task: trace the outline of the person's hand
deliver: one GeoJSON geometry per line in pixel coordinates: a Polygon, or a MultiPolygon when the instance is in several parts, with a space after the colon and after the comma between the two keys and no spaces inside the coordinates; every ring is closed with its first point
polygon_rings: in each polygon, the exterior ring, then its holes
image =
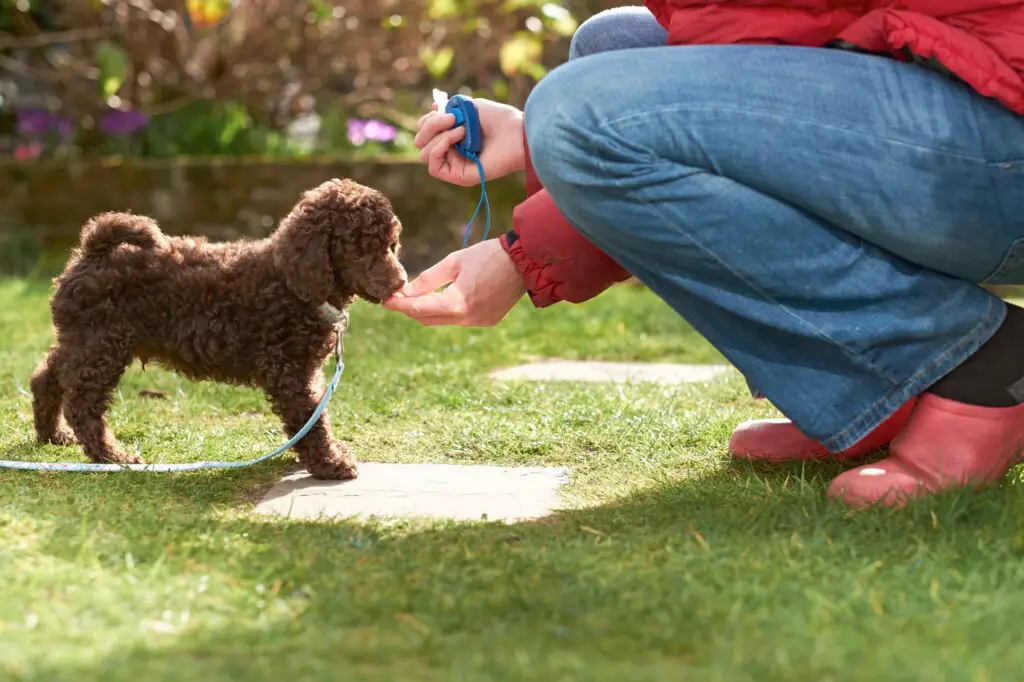
{"type": "MultiPolygon", "coordinates": [[[[479,158],[487,180],[496,179],[525,168],[525,150],[523,142],[523,113],[514,107],[489,100],[477,98],[473,100],[479,116],[483,145],[479,158]]],[[[454,148],[454,144],[462,140],[465,134],[465,127],[452,128],[455,122],[454,115],[432,110],[419,120],[414,143],[420,151],[420,158],[428,167],[431,176],[455,185],[469,187],[480,183],[479,170],[474,162],[464,157],[454,148]]]]}
{"type": "Polygon", "coordinates": [[[493,326],[501,321],[527,290],[513,263],[497,239],[491,239],[451,254],[439,263],[425,271],[391,298],[383,302],[384,307],[403,313],[425,325],[455,325],[480,327],[493,326]],[[437,291],[440,287],[451,284],[441,292],[437,291]]]}

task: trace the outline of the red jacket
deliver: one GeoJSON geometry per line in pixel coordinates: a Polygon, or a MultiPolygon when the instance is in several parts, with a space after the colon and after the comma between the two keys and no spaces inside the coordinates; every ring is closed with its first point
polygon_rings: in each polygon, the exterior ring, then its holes
{"type": "MultiPolygon", "coordinates": [[[[823,47],[836,46],[888,54],[952,72],[984,96],[994,98],[1018,114],[1024,115],[1024,0],[647,0],[646,6],[669,32],[668,44],[782,44],[823,47]]],[[[533,172],[527,150],[527,200],[514,209],[512,232],[500,238],[525,282],[533,304],[541,308],[562,300],[581,303],[629,276],[624,269],[578,234],[559,212],[533,172]]]]}

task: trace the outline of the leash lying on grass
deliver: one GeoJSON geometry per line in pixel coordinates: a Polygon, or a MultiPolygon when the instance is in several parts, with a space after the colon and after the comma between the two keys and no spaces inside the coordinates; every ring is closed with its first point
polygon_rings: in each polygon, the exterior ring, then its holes
{"type": "Polygon", "coordinates": [[[157,473],[186,472],[204,470],[245,468],[276,457],[286,452],[307,435],[320,418],[334,392],[344,372],[343,351],[343,338],[348,329],[349,319],[348,313],[324,304],[320,311],[335,323],[337,334],[335,347],[336,369],[317,407],[305,425],[288,441],[273,451],[258,458],[241,462],[211,461],[169,464],[133,464],[66,462],[32,462],[12,460],[0,460],[0,468],[35,471],[92,472],[106,472],[137,471],[157,473]]]}

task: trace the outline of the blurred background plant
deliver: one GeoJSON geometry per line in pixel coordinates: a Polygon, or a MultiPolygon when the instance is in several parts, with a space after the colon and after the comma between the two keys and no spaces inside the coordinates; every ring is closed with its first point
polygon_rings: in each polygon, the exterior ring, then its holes
{"type": "Polygon", "coordinates": [[[430,103],[430,88],[465,92],[522,105],[534,82],[562,60],[580,17],[622,3],[525,0],[0,0],[0,155],[20,161],[118,156],[162,157],[223,155],[286,158],[337,156],[356,158],[410,155],[412,148],[411,126],[430,103]]]}

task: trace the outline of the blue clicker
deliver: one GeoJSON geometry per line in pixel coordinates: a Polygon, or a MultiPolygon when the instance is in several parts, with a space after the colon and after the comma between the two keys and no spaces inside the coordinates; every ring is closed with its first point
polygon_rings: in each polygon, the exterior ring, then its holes
{"type": "Polygon", "coordinates": [[[479,154],[482,150],[482,137],[479,119],[476,108],[471,99],[463,95],[456,94],[450,98],[446,107],[446,112],[455,115],[455,127],[465,125],[465,137],[454,146],[464,156],[471,158],[479,154]]]}

